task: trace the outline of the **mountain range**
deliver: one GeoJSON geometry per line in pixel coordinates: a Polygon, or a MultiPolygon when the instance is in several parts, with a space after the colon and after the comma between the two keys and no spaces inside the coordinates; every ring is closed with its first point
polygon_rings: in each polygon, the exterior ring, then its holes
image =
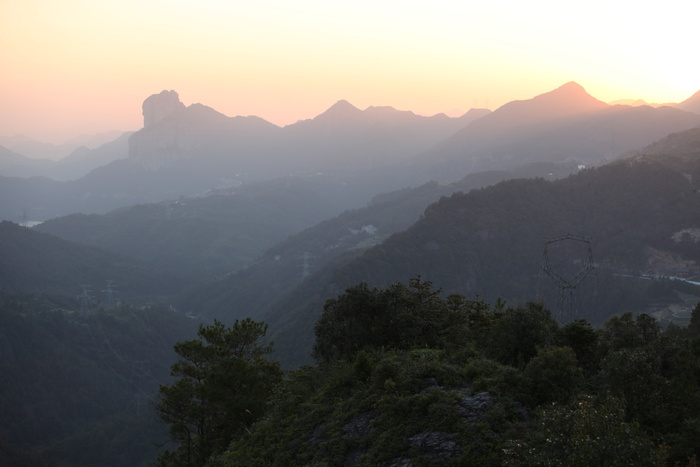
{"type": "Polygon", "coordinates": [[[336,214],[334,206],[300,180],[291,178],[244,186],[232,193],[224,192],[193,198],[182,197],[176,200],[125,207],[103,215],[72,214],[46,221],[36,226],[34,230],[49,233],[70,241],[117,252],[150,267],[186,271],[197,279],[224,274],[246,266],[266,250],[291,235],[336,214]]]}
{"type": "Polygon", "coordinates": [[[95,149],[102,145],[110,142],[124,133],[120,131],[109,131],[90,135],[81,135],[70,139],[60,144],[47,143],[37,141],[30,137],[25,135],[17,135],[0,137],[0,145],[5,147],[28,158],[33,159],[56,161],[62,160],[79,148],[95,149]]]}
{"type": "MultiPolygon", "coordinates": [[[[175,91],[164,91],[149,97],[144,103],[144,128],[128,136],[128,154],[122,144],[114,151],[98,148],[93,151],[109,152],[112,162],[96,168],[78,179],[60,182],[38,179],[0,178],[0,187],[4,200],[0,217],[17,221],[24,211],[37,221],[76,212],[101,213],[123,206],[178,198],[285,176],[324,177],[326,189],[320,195],[338,200],[338,210],[362,206],[375,194],[431,181],[455,180],[477,171],[515,167],[534,161],[574,161],[587,166],[609,160],[626,151],[640,148],[668,134],[700,125],[694,96],[675,107],[611,106],[591,97],[581,86],[573,82],[531,99],[511,102],[492,112],[484,109],[473,109],[457,119],[440,114],[428,118],[389,107],[369,107],[363,111],[342,100],[317,117],[281,128],[257,117],[228,117],[203,104],[183,105],[175,91]]],[[[0,174],[29,174],[0,163],[0,174]]]]}
{"type": "Polygon", "coordinates": [[[576,83],[570,82],[554,90],[528,100],[511,102],[465,127],[420,157],[413,160],[412,177],[422,175],[435,179],[443,179],[455,173],[466,173],[523,164],[536,161],[575,161],[588,166],[611,160],[628,149],[642,147],[670,133],[695,127],[700,124],[697,113],[666,106],[655,108],[648,106],[635,107],[618,105],[612,106],[594,98],[576,83]]]}
{"type": "MultiPolygon", "coordinates": [[[[700,201],[697,184],[700,176],[700,152],[691,156],[645,156],[617,161],[558,180],[530,179],[511,180],[465,193],[458,192],[431,205],[414,225],[365,250],[342,256],[328,263],[266,308],[261,317],[274,328],[280,359],[293,366],[309,362],[314,325],[326,301],[359,281],[380,287],[417,276],[441,285],[445,294],[458,293],[495,304],[499,299],[515,306],[530,301],[541,301],[564,321],[582,317],[599,325],[613,314],[630,309],[653,314],[666,323],[675,319],[674,310],[691,309],[700,299],[696,281],[700,274],[697,228],[700,224],[700,201]],[[588,239],[593,256],[594,273],[574,289],[561,289],[543,270],[543,256],[550,238],[566,238],[567,233],[588,239]]],[[[587,258],[572,248],[572,239],[552,246],[561,255],[558,261],[571,278],[580,272],[587,258]]],[[[220,296],[230,296],[231,290],[222,290],[220,296]]],[[[218,296],[212,289],[206,289],[210,297],[218,296]]],[[[250,287],[243,296],[255,295],[250,287]]]]}
{"type": "MultiPolygon", "coordinates": [[[[649,280],[656,276],[673,276],[691,280],[700,275],[697,228],[700,224],[697,182],[700,178],[700,128],[673,134],[594,169],[581,169],[577,163],[537,163],[506,171],[479,172],[454,183],[429,183],[422,186],[378,195],[364,208],[351,210],[301,231],[278,243],[272,237],[258,246],[259,257],[240,258],[234,265],[236,247],[251,248],[236,232],[243,228],[252,232],[263,220],[237,208],[250,201],[251,212],[270,209],[260,202],[275,192],[288,199],[294,191],[284,190],[275,182],[255,196],[221,195],[133,207],[102,216],[67,216],[34,228],[68,239],[130,255],[132,261],[194,273],[178,298],[169,298],[177,307],[204,320],[219,319],[227,322],[249,316],[269,322],[283,362],[289,367],[308,362],[313,325],[325,301],[361,280],[377,287],[418,276],[441,285],[446,293],[456,292],[490,301],[501,299],[516,305],[531,300],[542,300],[564,320],[579,316],[598,324],[623,308],[654,313],[662,322],[684,321],[673,313],[700,299],[700,293],[691,282],[649,280]],[[579,286],[574,297],[564,296],[541,268],[546,238],[573,233],[590,239],[596,272],[579,286]],[[213,257],[219,257],[218,273],[231,269],[219,277],[202,267],[213,257]]],[[[561,245],[559,264],[571,269],[582,257],[565,257],[571,251],[561,245]]],[[[22,251],[26,248],[7,245],[7,251],[22,251]]]]}
{"type": "Polygon", "coordinates": [[[80,178],[97,168],[108,164],[116,160],[127,157],[128,153],[128,140],[133,132],[125,132],[112,141],[102,144],[95,148],[89,148],[85,146],[79,146],[66,156],[57,161],[42,159],[29,158],[8,149],[0,146],[0,172],[1,176],[26,178],[33,177],[43,177],[59,181],[68,181],[80,178]]]}
{"type": "MultiPolygon", "coordinates": [[[[63,164],[67,174],[71,161],[99,165],[77,179],[0,177],[0,215],[46,221],[31,228],[0,222],[0,349],[4,378],[0,384],[2,423],[16,429],[0,431],[0,463],[11,465],[147,465],[165,436],[148,409],[167,377],[174,342],[195,337],[195,325],[218,319],[227,325],[248,317],[268,323],[278,360],[289,369],[310,363],[315,327],[328,301],[365,282],[367,294],[357,302],[362,310],[380,310],[386,303],[363,303],[398,281],[440,286],[439,299],[455,311],[462,306],[450,294],[461,293],[479,309],[468,310],[469,332],[483,342],[480,325],[489,321],[494,342],[489,351],[509,346],[514,354],[504,365],[518,361],[521,342],[498,325],[511,319],[554,315],[567,330],[589,328],[579,317],[608,330],[586,332],[609,340],[612,328],[634,318],[609,319],[626,311],[651,314],[669,329],[659,340],[678,347],[680,354],[647,349],[672,369],[692,352],[676,339],[685,332],[670,324],[686,325],[700,297],[700,123],[696,95],[676,106],[613,106],[595,99],[574,82],[547,93],[490,111],[473,109],[461,118],[423,117],[386,107],[359,109],[341,100],[318,117],[281,128],[256,117],[229,117],[201,104],[185,107],[174,90],[155,94],[144,101],[144,128],[91,150],[79,150],[63,164]],[[112,303],[104,289],[113,290],[119,303],[112,303]],[[87,311],[81,305],[90,294],[94,300],[87,311]]],[[[537,398],[543,391],[523,387],[514,367],[495,367],[459,335],[452,352],[418,346],[402,357],[388,349],[362,357],[377,367],[363,382],[377,389],[371,397],[384,411],[386,398],[402,402],[390,411],[400,413],[422,401],[416,419],[431,411],[438,428],[457,400],[437,386],[460,376],[460,390],[469,391],[488,380],[482,391],[508,387],[537,398]],[[394,397],[408,385],[415,386],[406,399],[394,397]],[[438,389],[446,404],[428,403],[438,389]]],[[[319,452],[327,449],[330,431],[346,459],[361,459],[346,435],[362,424],[364,435],[387,431],[358,412],[369,398],[347,399],[354,415],[324,424],[337,407],[338,388],[356,386],[364,367],[361,358],[335,367],[328,380],[318,379],[320,368],[303,367],[287,379],[291,405],[298,409],[305,429],[284,431],[290,447],[309,440],[319,452]],[[328,408],[308,418],[309,407],[295,392],[313,394],[318,390],[327,396],[328,408]]],[[[509,420],[518,432],[529,415],[517,399],[507,398],[508,410],[490,421],[509,420]]],[[[0,149],[0,169],[15,170],[29,160],[11,149],[0,149]]],[[[279,409],[267,422],[274,437],[289,417],[279,409]]],[[[252,427],[248,434],[276,456],[268,436],[252,427]]],[[[517,321],[529,340],[531,328],[550,324],[517,321]]],[[[529,352],[536,363],[549,358],[532,344],[529,352]]],[[[669,399],[669,405],[681,412],[687,399],[669,399]]],[[[630,354],[622,352],[619,369],[629,368],[630,354]]],[[[421,312],[416,330],[432,327],[421,312]]],[[[465,439],[481,441],[482,431],[469,431],[465,439]]],[[[568,348],[575,374],[580,376],[576,355],[568,348]]],[[[562,353],[552,353],[551,363],[558,368],[562,353]]],[[[697,438],[690,424],[682,439],[697,438]]],[[[643,358],[631,373],[651,366],[643,358]]],[[[640,314],[635,329],[649,320],[640,314]]]]}
{"type": "Polygon", "coordinates": [[[191,280],[186,272],[147,267],[122,255],[100,248],[95,248],[64,240],[52,235],[35,231],[4,220],[0,224],[0,246],[3,252],[0,256],[0,294],[27,294],[67,296],[73,299],[82,292],[82,285],[87,286],[97,302],[104,303],[105,299],[102,292],[108,281],[113,282],[119,299],[133,303],[154,300],[158,297],[173,296],[191,280]]]}

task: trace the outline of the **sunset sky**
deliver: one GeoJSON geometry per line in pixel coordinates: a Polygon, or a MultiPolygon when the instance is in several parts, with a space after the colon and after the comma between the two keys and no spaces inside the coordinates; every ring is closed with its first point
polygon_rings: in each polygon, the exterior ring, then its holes
{"type": "Polygon", "coordinates": [[[269,1],[201,0],[197,1],[109,0],[0,0],[0,135],[25,134],[37,139],[57,143],[74,136],[112,130],[136,130],[142,126],[141,105],[145,98],[164,89],[175,89],[186,106],[199,101],[229,116],[255,114],[280,126],[317,115],[342,98],[361,108],[380,104],[427,115],[481,107],[495,108],[511,100],[529,98],[575,80],[599,100],[643,99],[649,102],[679,102],[700,90],[700,65],[697,58],[700,3],[696,0],[669,0],[662,2],[616,1],[485,1],[303,0],[269,1]]]}

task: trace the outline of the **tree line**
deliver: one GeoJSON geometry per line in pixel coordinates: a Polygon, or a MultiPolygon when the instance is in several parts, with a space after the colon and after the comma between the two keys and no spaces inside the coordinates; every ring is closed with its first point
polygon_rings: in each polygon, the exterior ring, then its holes
{"type": "Polygon", "coordinates": [[[696,442],[700,429],[700,305],[695,309],[688,329],[671,325],[664,330],[651,315],[626,313],[612,317],[598,330],[582,318],[560,325],[539,302],[510,307],[500,299],[493,305],[456,294],[445,296],[431,283],[418,278],[374,289],[361,282],[327,303],[315,327],[314,364],[283,373],[268,357],[272,344],[266,339],[267,325],[247,319],[228,328],[221,323],[200,327],[198,339],[179,343],[175,348],[181,359],[171,368],[177,382],[161,387],[156,413],[170,425],[172,439],[180,444],[159,456],[159,465],[390,465],[403,460],[422,465],[694,465],[700,452],[696,442]]]}

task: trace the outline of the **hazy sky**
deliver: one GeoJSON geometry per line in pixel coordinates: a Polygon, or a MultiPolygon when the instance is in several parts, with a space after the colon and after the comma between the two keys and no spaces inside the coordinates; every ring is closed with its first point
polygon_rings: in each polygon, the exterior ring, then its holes
{"type": "Polygon", "coordinates": [[[600,100],[639,98],[651,102],[679,102],[700,89],[700,66],[697,59],[700,4],[697,0],[633,1],[454,0],[450,1],[220,0],[165,1],[139,0],[0,0],[0,135],[25,134],[41,140],[57,142],[78,134],[112,130],[133,130],[142,127],[141,104],[146,97],[165,89],[175,89],[186,106],[199,101],[227,115],[257,115],[280,125],[315,116],[343,98],[360,108],[383,104],[425,115],[479,107],[495,108],[511,100],[529,98],[575,80],[600,100]]]}

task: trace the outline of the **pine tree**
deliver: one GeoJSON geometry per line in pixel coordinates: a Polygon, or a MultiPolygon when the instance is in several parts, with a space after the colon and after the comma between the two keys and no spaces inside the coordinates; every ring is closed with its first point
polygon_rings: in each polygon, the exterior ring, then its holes
{"type": "Polygon", "coordinates": [[[199,326],[198,339],[176,343],[175,350],[181,359],[171,367],[171,375],[179,378],[174,384],[160,387],[160,398],[156,406],[157,415],[165,422],[170,424],[170,433],[172,440],[179,443],[177,450],[164,452],[159,458],[159,465],[176,465],[199,466],[204,465],[210,456],[222,452],[234,438],[263,414],[272,389],[282,378],[278,362],[268,361],[264,356],[272,351],[272,346],[262,342],[267,330],[267,324],[247,319],[235,322],[231,328],[226,328],[219,320],[210,326],[199,326]]]}

